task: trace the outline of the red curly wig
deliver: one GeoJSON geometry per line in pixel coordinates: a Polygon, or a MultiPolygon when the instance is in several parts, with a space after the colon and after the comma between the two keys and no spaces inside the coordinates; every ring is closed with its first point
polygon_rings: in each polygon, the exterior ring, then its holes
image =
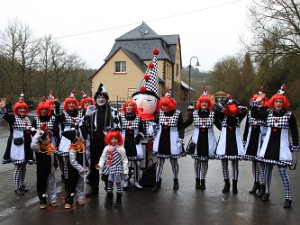
{"type": "Polygon", "coordinates": [[[238,104],[237,106],[236,102],[232,101],[234,102],[228,104],[226,109],[225,109],[223,113],[226,115],[237,115],[239,113],[238,104]]]}
{"type": "Polygon", "coordinates": [[[123,112],[127,113],[126,112],[126,107],[128,104],[132,104],[133,108],[133,114],[138,114],[138,111],[136,102],[133,100],[127,100],[124,104],[122,108],[123,112]]]}
{"type": "Polygon", "coordinates": [[[166,104],[167,108],[166,112],[169,112],[175,109],[176,109],[177,104],[175,99],[173,98],[167,97],[165,96],[161,98],[159,104],[159,105],[160,110],[164,104],[165,106],[166,104]]]}
{"type": "Polygon", "coordinates": [[[18,110],[20,107],[24,107],[26,110],[26,116],[29,112],[29,109],[27,104],[24,102],[16,102],[13,107],[14,114],[18,115],[16,114],[18,114],[18,110]]]}
{"type": "Polygon", "coordinates": [[[70,102],[74,102],[75,104],[75,108],[77,109],[79,105],[79,104],[76,98],[71,97],[67,97],[64,102],[64,110],[67,111],[68,109],[68,103],[70,102]]]}
{"type": "Polygon", "coordinates": [[[104,140],[107,145],[112,145],[111,140],[114,137],[118,139],[118,143],[116,144],[121,145],[123,144],[123,138],[120,132],[120,131],[115,130],[111,130],[109,131],[108,132],[105,137],[104,140]]]}
{"type": "Polygon", "coordinates": [[[274,109],[274,101],[280,99],[283,101],[283,108],[286,109],[290,106],[290,104],[288,98],[286,96],[279,94],[275,94],[275,96],[274,94],[268,102],[268,104],[269,108],[274,109]]]}
{"type": "Polygon", "coordinates": [[[38,105],[37,109],[36,110],[36,115],[40,116],[38,115],[40,115],[40,111],[43,109],[47,109],[48,111],[48,115],[51,115],[51,111],[50,106],[48,103],[49,102],[40,102],[38,105]]]}
{"type": "Polygon", "coordinates": [[[213,103],[210,97],[208,96],[206,96],[202,95],[202,97],[201,95],[197,101],[196,106],[197,109],[201,109],[201,102],[207,102],[208,104],[208,108],[210,111],[213,107],[213,103]]]}
{"type": "Polygon", "coordinates": [[[81,104],[79,105],[81,105],[81,109],[87,110],[86,109],[84,106],[84,105],[86,102],[90,102],[92,106],[94,103],[94,102],[93,98],[89,97],[86,97],[81,100],[81,104]]]}

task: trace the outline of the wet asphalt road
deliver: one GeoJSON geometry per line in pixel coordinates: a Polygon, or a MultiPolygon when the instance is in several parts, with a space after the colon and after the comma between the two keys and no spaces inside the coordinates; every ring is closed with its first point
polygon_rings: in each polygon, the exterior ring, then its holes
{"type": "MultiPolygon", "coordinates": [[[[180,189],[174,192],[172,188],[173,182],[171,166],[168,160],[166,161],[162,177],[162,189],[156,193],[153,193],[147,188],[142,191],[138,191],[132,188],[123,193],[123,202],[122,207],[117,208],[113,207],[108,209],[104,208],[105,194],[102,182],[99,195],[87,200],[85,206],[77,206],[70,210],[63,210],[63,192],[59,193],[60,201],[60,205],[57,209],[49,207],[45,210],[39,209],[37,199],[33,198],[24,203],[22,207],[14,208],[13,212],[1,217],[0,211],[0,225],[21,225],[80,224],[90,225],[100,224],[149,225],[157,224],[168,225],[180,224],[187,225],[201,224],[224,225],[235,225],[260,224],[269,225],[273,224],[277,225],[288,224],[295,225],[300,223],[300,191],[299,167],[294,171],[289,171],[292,181],[293,204],[291,209],[283,209],[284,198],[283,187],[276,167],[274,167],[272,181],[270,201],[266,202],[262,202],[258,197],[248,194],[253,184],[251,168],[251,162],[240,161],[240,166],[238,188],[239,193],[237,195],[220,193],[224,184],[222,175],[221,164],[220,160],[210,160],[206,183],[206,191],[195,190],[193,161],[190,157],[186,157],[179,160],[180,169],[179,176],[180,189]]],[[[12,192],[7,198],[15,198],[12,192]]],[[[2,147],[3,135],[1,131],[1,149],[2,147]]],[[[0,179],[2,179],[4,172],[0,173],[0,179]]],[[[22,200],[16,198],[16,206],[18,201],[22,200]]],[[[186,136],[189,138],[190,134],[186,136]]]]}

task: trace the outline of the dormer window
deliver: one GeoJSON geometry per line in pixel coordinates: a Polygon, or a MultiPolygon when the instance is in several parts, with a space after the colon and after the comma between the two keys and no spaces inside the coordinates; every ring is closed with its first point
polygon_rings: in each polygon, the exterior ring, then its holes
{"type": "Polygon", "coordinates": [[[126,73],[126,61],[115,61],[115,73],[126,73]]]}

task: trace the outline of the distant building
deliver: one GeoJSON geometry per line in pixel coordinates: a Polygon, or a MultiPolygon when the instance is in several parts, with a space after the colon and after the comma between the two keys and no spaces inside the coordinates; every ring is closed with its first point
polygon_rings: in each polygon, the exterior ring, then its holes
{"type": "Polygon", "coordinates": [[[157,35],[144,21],[141,25],[123,35],[115,40],[115,42],[103,65],[92,75],[90,79],[92,82],[92,94],[96,92],[99,85],[102,81],[110,97],[110,101],[123,101],[131,98],[132,94],[139,85],[142,80],[148,64],[152,60],[153,56],[152,50],[155,48],[159,49],[160,53],[158,56],[158,70],[160,95],[164,95],[166,88],[173,88],[173,96],[179,101],[186,101],[188,98],[188,85],[181,80],[181,70],[182,66],[181,55],[181,48],[179,35],[157,35]]]}

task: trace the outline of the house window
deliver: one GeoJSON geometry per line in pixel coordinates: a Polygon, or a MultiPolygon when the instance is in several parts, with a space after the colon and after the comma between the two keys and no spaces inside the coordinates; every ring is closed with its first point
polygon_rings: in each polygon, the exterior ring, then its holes
{"type": "Polygon", "coordinates": [[[116,61],[115,64],[115,73],[126,73],[126,61],[116,61]]]}

